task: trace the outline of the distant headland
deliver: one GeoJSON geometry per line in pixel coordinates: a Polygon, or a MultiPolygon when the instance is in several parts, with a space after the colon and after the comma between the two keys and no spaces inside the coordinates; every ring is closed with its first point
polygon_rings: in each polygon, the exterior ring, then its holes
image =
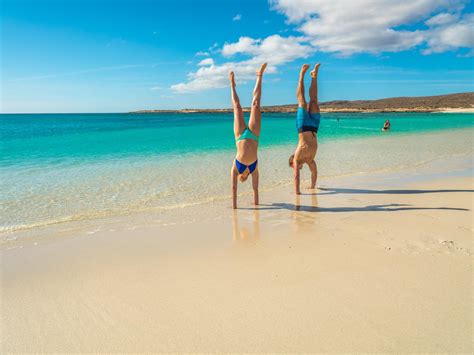
{"type": "MultiPolygon", "coordinates": [[[[319,103],[321,112],[474,112],[474,92],[468,92],[445,95],[416,97],[398,97],[373,100],[356,100],[352,101],[344,100],[338,100],[319,103]]],[[[232,112],[232,108],[216,109],[197,109],[188,108],[176,110],[138,110],[131,113],[228,113],[232,112]]],[[[263,106],[260,110],[265,113],[287,113],[296,111],[297,104],[291,104],[289,105],[263,106]]],[[[242,109],[246,112],[250,111],[249,106],[242,109]]]]}

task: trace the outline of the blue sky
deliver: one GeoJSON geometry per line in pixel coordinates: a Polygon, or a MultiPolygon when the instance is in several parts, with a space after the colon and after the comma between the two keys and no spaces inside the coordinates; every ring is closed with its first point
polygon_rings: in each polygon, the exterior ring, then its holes
{"type": "Polygon", "coordinates": [[[471,2],[459,0],[412,0],[405,2],[389,0],[246,0],[180,1],[164,0],[103,0],[91,1],[1,0],[1,112],[118,112],[146,109],[230,107],[227,74],[230,68],[235,70],[242,104],[249,105],[254,72],[260,62],[269,61],[269,70],[265,77],[262,103],[266,105],[294,103],[297,74],[302,63],[321,62],[320,79],[320,99],[324,101],[338,99],[370,99],[397,96],[418,96],[473,91],[474,81],[473,52],[473,6],[471,2]]]}

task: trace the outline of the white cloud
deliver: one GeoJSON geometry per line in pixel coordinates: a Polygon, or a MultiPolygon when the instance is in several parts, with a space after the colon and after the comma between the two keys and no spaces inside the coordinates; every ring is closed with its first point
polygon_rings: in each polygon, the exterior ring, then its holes
{"type": "MultiPolygon", "coordinates": [[[[451,21],[446,23],[441,22],[441,26],[435,26],[429,30],[429,37],[427,41],[428,48],[423,51],[424,54],[438,53],[450,50],[454,50],[460,48],[474,48],[474,14],[468,14],[455,23],[451,21]]],[[[436,21],[433,23],[437,24],[440,23],[436,21]]]]}
{"type": "Polygon", "coordinates": [[[202,60],[198,63],[198,66],[210,66],[214,65],[214,60],[211,58],[207,58],[202,60]]]}
{"type": "MultiPolygon", "coordinates": [[[[220,53],[227,61],[221,64],[216,64],[213,59],[201,61],[197,70],[188,74],[188,82],[172,85],[173,92],[190,92],[214,88],[226,87],[228,83],[228,71],[235,70],[237,80],[244,81],[253,79],[257,68],[264,62],[269,62],[267,73],[276,73],[277,67],[294,60],[307,57],[317,51],[330,52],[346,56],[356,53],[369,53],[396,52],[411,49],[417,46],[424,46],[423,54],[435,53],[460,48],[472,48],[474,44],[473,36],[474,18],[472,13],[461,16],[466,0],[411,0],[407,1],[391,0],[269,0],[273,9],[283,14],[301,35],[285,37],[275,34],[262,39],[241,36],[237,42],[226,43],[221,47],[216,42],[204,53],[211,53],[215,58],[220,53]],[[230,58],[236,55],[249,57],[230,62],[230,58]],[[419,27],[424,22],[428,28],[419,27]]],[[[233,19],[241,19],[240,14],[233,19]]]]}
{"type": "Polygon", "coordinates": [[[210,55],[209,52],[203,51],[199,51],[194,55],[197,56],[208,56],[210,55]]]}
{"type": "Polygon", "coordinates": [[[219,65],[209,63],[201,65],[199,69],[195,72],[188,74],[189,82],[177,84],[171,87],[173,91],[183,93],[224,87],[228,86],[228,74],[232,70],[236,73],[236,79],[240,82],[244,82],[255,78],[255,72],[263,62],[268,62],[267,73],[275,73],[278,66],[292,61],[298,58],[304,58],[308,56],[313,52],[313,48],[305,42],[303,37],[282,37],[278,35],[272,35],[262,40],[245,37],[241,37],[238,42],[223,45],[222,53],[227,57],[237,54],[250,55],[250,58],[242,61],[229,61],[219,65]]]}
{"type": "Polygon", "coordinates": [[[431,26],[445,25],[446,24],[452,23],[458,20],[458,15],[453,14],[449,13],[440,13],[436,15],[435,15],[425,22],[426,25],[431,26]]]}
{"type": "Polygon", "coordinates": [[[245,37],[241,37],[238,42],[231,44],[226,43],[223,47],[222,52],[223,56],[231,56],[237,54],[245,54],[253,56],[252,60],[257,63],[268,62],[270,66],[275,66],[290,62],[296,59],[308,57],[314,50],[310,45],[306,43],[306,38],[302,37],[296,37],[292,36],[286,37],[282,37],[279,35],[272,35],[262,40],[245,37]]]}
{"type": "Polygon", "coordinates": [[[241,14],[237,14],[231,19],[235,22],[236,21],[240,21],[242,19],[242,15],[241,14]]]}
{"type": "MultiPolygon", "coordinates": [[[[272,7],[286,16],[289,23],[298,24],[300,32],[311,38],[311,43],[321,51],[336,52],[346,55],[363,52],[375,53],[386,52],[395,52],[410,49],[426,41],[432,32],[420,30],[407,30],[397,29],[398,27],[417,23],[427,18],[437,11],[442,9],[454,12],[459,11],[463,5],[463,0],[415,0],[405,1],[383,0],[360,0],[356,1],[338,0],[271,0],[272,7]]],[[[445,15],[432,19],[434,23],[452,20],[451,16],[445,15]]]]}
{"type": "Polygon", "coordinates": [[[228,44],[228,43],[224,44],[222,50],[222,54],[227,57],[240,53],[254,54],[258,47],[259,40],[254,39],[249,37],[240,37],[238,42],[228,44]]]}

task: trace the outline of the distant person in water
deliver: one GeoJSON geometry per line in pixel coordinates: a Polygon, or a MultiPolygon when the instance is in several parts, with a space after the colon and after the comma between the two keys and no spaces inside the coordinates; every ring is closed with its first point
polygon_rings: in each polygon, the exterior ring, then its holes
{"type": "Polygon", "coordinates": [[[309,64],[304,64],[301,69],[296,93],[298,102],[298,107],[296,121],[296,125],[298,133],[298,144],[296,149],[289,159],[289,166],[293,169],[294,173],[295,192],[297,195],[301,194],[300,187],[300,171],[305,163],[307,164],[311,172],[311,183],[310,188],[314,189],[317,181],[317,166],[315,159],[317,148],[317,134],[320,122],[320,113],[318,102],[317,79],[320,64],[318,63],[310,73],[311,77],[311,83],[309,91],[310,100],[308,105],[305,98],[304,83],[304,77],[306,72],[309,68],[309,64]]]}
{"type": "Polygon", "coordinates": [[[382,129],[383,131],[387,131],[391,129],[391,125],[389,120],[387,119],[384,124],[383,128],[382,129]]]}
{"type": "Polygon", "coordinates": [[[234,72],[229,73],[232,101],[234,113],[234,133],[237,151],[236,157],[231,169],[232,203],[233,209],[237,208],[237,188],[238,180],[245,182],[251,174],[252,178],[252,184],[254,195],[254,204],[258,205],[259,201],[258,188],[259,178],[257,154],[258,148],[258,143],[261,127],[261,116],[260,105],[262,86],[262,77],[267,65],[265,62],[256,73],[256,84],[253,93],[253,97],[249,122],[248,127],[245,122],[242,108],[236,90],[234,72]]]}

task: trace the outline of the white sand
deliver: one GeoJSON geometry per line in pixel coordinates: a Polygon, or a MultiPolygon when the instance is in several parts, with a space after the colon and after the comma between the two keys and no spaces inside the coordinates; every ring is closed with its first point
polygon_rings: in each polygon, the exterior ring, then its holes
{"type": "MultiPolygon", "coordinates": [[[[352,178],[321,182],[331,189],[295,198],[288,186],[262,194],[260,210],[243,209],[233,213],[224,203],[214,210],[212,205],[196,208],[191,219],[183,209],[180,218],[159,225],[141,223],[121,229],[101,227],[60,237],[33,239],[11,244],[12,249],[2,251],[2,353],[23,352],[413,352],[472,353],[472,254],[473,176],[420,178],[419,172],[394,175],[378,176],[368,180],[352,178]]],[[[240,206],[247,209],[250,197],[240,199],[240,206]]]]}
{"type": "Polygon", "coordinates": [[[474,107],[470,107],[472,108],[446,108],[440,109],[440,111],[438,112],[449,113],[474,113],[474,107]]]}

